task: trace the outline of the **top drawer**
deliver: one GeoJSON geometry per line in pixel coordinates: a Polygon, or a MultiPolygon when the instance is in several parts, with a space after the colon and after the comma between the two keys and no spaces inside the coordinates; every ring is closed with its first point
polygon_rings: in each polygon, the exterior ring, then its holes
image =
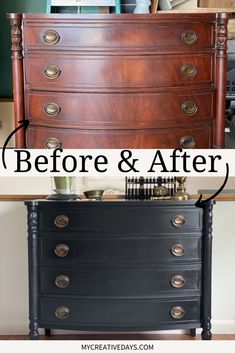
{"type": "Polygon", "coordinates": [[[201,23],[199,18],[198,23],[184,22],[180,21],[173,23],[170,21],[155,21],[151,23],[133,21],[132,23],[112,22],[95,23],[91,21],[82,21],[77,20],[69,23],[57,24],[50,22],[41,25],[37,23],[24,24],[24,45],[26,50],[41,48],[49,50],[57,49],[64,50],[93,50],[111,51],[123,50],[127,51],[138,50],[154,51],[158,50],[163,51],[182,51],[203,50],[214,47],[214,26],[211,24],[201,23]]]}
{"type": "Polygon", "coordinates": [[[202,227],[201,220],[201,210],[198,208],[171,207],[173,208],[147,207],[135,206],[131,204],[125,207],[118,204],[111,206],[98,202],[89,205],[85,203],[80,203],[75,207],[68,208],[64,206],[60,208],[53,207],[46,207],[41,209],[39,226],[41,232],[60,232],[61,234],[69,232],[99,234],[102,236],[106,234],[117,236],[121,234],[126,234],[131,236],[142,235],[155,235],[167,233],[184,233],[200,232],[202,227]]]}

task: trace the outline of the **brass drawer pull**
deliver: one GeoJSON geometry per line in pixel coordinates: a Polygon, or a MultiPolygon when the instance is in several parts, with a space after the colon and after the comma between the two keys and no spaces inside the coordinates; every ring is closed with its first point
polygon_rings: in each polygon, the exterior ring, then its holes
{"type": "Polygon", "coordinates": [[[173,225],[173,226],[177,227],[181,227],[185,224],[186,220],[184,215],[177,215],[173,217],[171,221],[173,225]]]}
{"type": "Polygon", "coordinates": [[[183,136],[180,140],[180,144],[182,148],[189,149],[194,148],[196,144],[196,139],[192,136],[183,136]]]}
{"type": "Polygon", "coordinates": [[[44,35],[43,38],[44,42],[49,45],[54,45],[58,43],[60,39],[60,37],[58,33],[54,30],[47,30],[44,35]]]}
{"type": "Polygon", "coordinates": [[[69,284],[69,278],[65,275],[60,275],[56,277],[55,281],[55,285],[59,288],[67,288],[69,284]]]}
{"type": "Polygon", "coordinates": [[[171,285],[175,288],[180,288],[184,287],[185,283],[185,280],[183,276],[179,275],[176,275],[172,277],[171,281],[171,285]]]}
{"type": "Polygon", "coordinates": [[[57,103],[51,102],[52,103],[47,103],[44,107],[44,112],[47,116],[52,117],[56,116],[60,113],[61,109],[60,107],[57,103]]]}
{"type": "Polygon", "coordinates": [[[182,41],[186,44],[191,45],[197,42],[198,38],[198,37],[197,33],[192,30],[187,30],[183,32],[181,36],[182,41]]]}
{"type": "Polygon", "coordinates": [[[55,254],[59,257],[66,257],[68,255],[69,251],[69,247],[65,244],[58,244],[54,250],[55,254]]]}
{"type": "Polygon", "coordinates": [[[70,312],[69,308],[65,306],[60,306],[62,307],[57,307],[56,311],[55,312],[56,317],[60,319],[64,319],[68,318],[70,312]]]}
{"type": "Polygon", "coordinates": [[[65,215],[60,215],[56,216],[56,217],[54,221],[54,225],[55,223],[56,227],[60,228],[64,228],[68,225],[69,221],[69,218],[65,215]]]}
{"type": "Polygon", "coordinates": [[[45,76],[50,79],[55,79],[59,77],[61,73],[61,72],[60,68],[57,65],[51,64],[47,66],[44,71],[45,76]]]}
{"type": "Polygon", "coordinates": [[[176,306],[172,308],[171,311],[171,316],[175,319],[179,319],[183,318],[186,312],[185,311],[181,306],[176,306]]]}
{"type": "Polygon", "coordinates": [[[184,113],[188,115],[192,115],[196,114],[196,113],[198,110],[198,106],[195,102],[191,101],[187,101],[182,104],[181,109],[184,113]]]}
{"type": "Polygon", "coordinates": [[[181,74],[186,77],[190,77],[188,78],[195,76],[197,73],[198,72],[196,67],[192,64],[184,64],[183,66],[182,64],[181,70],[181,74]]]}
{"type": "Polygon", "coordinates": [[[182,244],[176,244],[171,247],[171,251],[174,256],[179,257],[183,256],[185,252],[185,250],[182,244]]]}
{"type": "Polygon", "coordinates": [[[45,145],[45,147],[49,149],[53,149],[60,148],[62,145],[61,141],[57,138],[51,137],[49,137],[46,142],[45,145]]]}

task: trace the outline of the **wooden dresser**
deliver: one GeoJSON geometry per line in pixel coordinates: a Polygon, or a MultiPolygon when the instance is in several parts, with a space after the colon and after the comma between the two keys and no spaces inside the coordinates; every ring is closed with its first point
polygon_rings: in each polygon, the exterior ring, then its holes
{"type": "Polygon", "coordinates": [[[196,208],[193,201],[131,201],[28,201],[28,234],[29,256],[29,303],[30,339],[38,339],[38,328],[46,328],[46,333],[50,335],[50,329],[69,329],[96,331],[140,331],[178,329],[188,329],[193,336],[196,328],[202,328],[202,339],[211,339],[211,254],[212,232],[212,203],[208,202],[204,208],[196,208]]]}
{"type": "Polygon", "coordinates": [[[16,127],[23,118],[29,120],[26,140],[22,129],[17,132],[16,147],[41,148],[123,148],[224,148],[224,143],[227,30],[228,13],[206,13],[159,13],[155,15],[114,14],[98,15],[18,14],[9,14],[12,27],[12,55],[16,127]]]}

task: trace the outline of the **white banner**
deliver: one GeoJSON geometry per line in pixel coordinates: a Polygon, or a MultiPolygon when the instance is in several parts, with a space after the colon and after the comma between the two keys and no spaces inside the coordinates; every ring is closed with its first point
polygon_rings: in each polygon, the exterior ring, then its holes
{"type": "Polygon", "coordinates": [[[230,177],[235,176],[235,150],[222,149],[214,149],[210,150],[204,149],[183,150],[177,149],[167,149],[163,150],[145,149],[122,150],[116,149],[91,150],[81,149],[66,150],[60,149],[53,150],[45,149],[7,149],[5,150],[0,150],[0,176],[56,176],[60,175],[83,176],[95,177],[106,176],[113,176],[118,177],[131,175],[132,176],[160,176],[164,177],[177,176],[225,176],[228,168],[230,177]]]}
{"type": "Polygon", "coordinates": [[[142,340],[138,340],[132,341],[128,340],[116,341],[105,341],[101,340],[89,341],[90,340],[82,341],[79,340],[75,341],[60,341],[0,341],[0,351],[3,353],[50,353],[54,352],[58,353],[62,353],[66,352],[71,353],[84,353],[105,352],[109,353],[118,352],[122,352],[129,353],[133,352],[140,353],[138,352],[159,353],[168,353],[172,352],[177,353],[219,353],[223,352],[230,353],[235,351],[235,341],[184,341],[174,340],[170,341],[142,340]]]}

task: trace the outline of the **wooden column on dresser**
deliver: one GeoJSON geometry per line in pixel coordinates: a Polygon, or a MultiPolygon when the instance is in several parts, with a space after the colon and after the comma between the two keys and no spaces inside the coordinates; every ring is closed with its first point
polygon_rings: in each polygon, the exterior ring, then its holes
{"type": "Polygon", "coordinates": [[[224,13],[219,13],[217,19],[217,29],[216,52],[216,100],[215,113],[216,115],[214,129],[214,148],[223,148],[225,135],[224,136],[225,124],[225,117],[226,95],[225,96],[226,89],[226,85],[227,63],[227,30],[228,18],[224,13]]]}
{"type": "MultiPolygon", "coordinates": [[[[14,115],[15,125],[16,129],[20,124],[20,121],[23,121],[25,119],[24,100],[24,83],[23,62],[22,29],[22,14],[16,13],[12,13],[7,15],[10,20],[11,28],[11,34],[12,48],[11,46],[12,54],[12,65],[13,87],[14,109],[14,115]]],[[[26,146],[25,136],[24,129],[20,128],[15,135],[15,144],[17,148],[21,148],[26,146]]]]}

